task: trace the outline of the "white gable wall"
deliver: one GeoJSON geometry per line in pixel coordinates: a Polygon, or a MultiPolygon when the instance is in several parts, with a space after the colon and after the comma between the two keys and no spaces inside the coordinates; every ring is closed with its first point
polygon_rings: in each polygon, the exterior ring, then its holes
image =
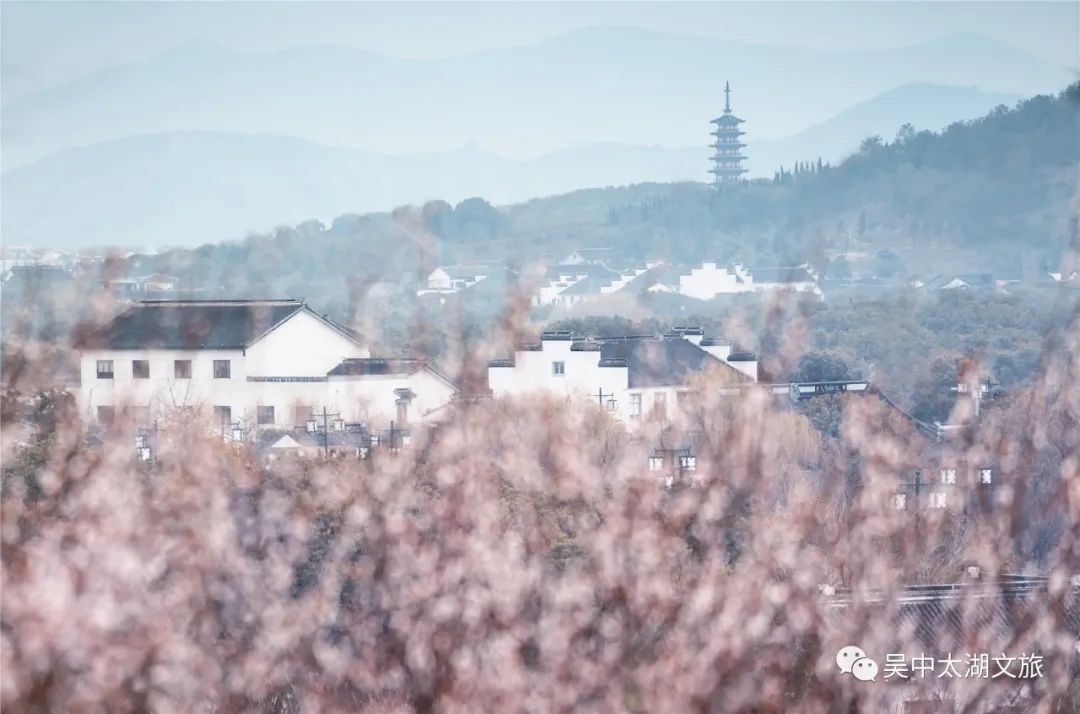
{"type": "Polygon", "coordinates": [[[605,399],[614,398],[620,411],[625,407],[625,394],[628,383],[628,369],[624,367],[599,367],[600,351],[575,351],[570,349],[572,343],[568,341],[547,340],[542,342],[542,350],[515,351],[514,367],[490,367],[488,371],[489,386],[495,397],[537,394],[542,392],[593,399],[597,398],[598,390],[602,390],[605,399]],[[556,361],[564,364],[564,374],[556,375],[553,366],[556,361]]]}
{"type": "Polygon", "coordinates": [[[306,310],[301,310],[252,345],[247,351],[247,367],[249,375],[268,377],[324,376],[346,358],[359,358],[371,356],[369,350],[359,345],[306,310]]]}
{"type": "Polygon", "coordinates": [[[332,410],[341,413],[347,421],[364,422],[374,429],[385,429],[391,420],[397,421],[397,400],[396,389],[410,389],[415,395],[408,408],[407,416],[409,423],[423,423],[441,420],[449,415],[448,406],[457,390],[426,367],[412,374],[348,376],[336,376],[329,379],[328,400],[332,410]]]}
{"type": "Polygon", "coordinates": [[[737,275],[726,268],[719,267],[713,262],[705,262],[701,267],[692,269],[689,275],[681,275],[679,279],[680,293],[689,297],[701,300],[712,300],[716,295],[745,292],[753,288],[745,282],[739,282],[737,275]]]}

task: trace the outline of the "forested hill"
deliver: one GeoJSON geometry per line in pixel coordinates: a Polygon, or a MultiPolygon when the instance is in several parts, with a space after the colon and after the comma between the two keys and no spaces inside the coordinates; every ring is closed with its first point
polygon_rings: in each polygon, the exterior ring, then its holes
{"type": "MultiPolygon", "coordinates": [[[[857,153],[835,167],[812,165],[789,167],[771,181],[758,181],[717,192],[701,184],[653,185],[580,192],[510,208],[511,225],[527,237],[526,243],[556,241],[619,245],[637,254],[687,259],[711,255],[781,263],[818,260],[823,253],[861,248],[950,246],[978,249],[989,263],[1015,266],[1022,251],[1030,262],[1057,261],[1067,240],[1069,208],[1076,195],[1080,157],[1080,84],[1074,84],[1056,97],[1038,96],[1010,109],[1001,107],[982,119],[952,125],[941,133],[917,132],[904,126],[894,138],[867,137],[857,153]]],[[[934,267],[911,265],[912,271],[934,267]]]]}
{"type": "Polygon", "coordinates": [[[415,277],[434,264],[473,259],[524,261],[531,257],[557,257],[581,246],[617,246],[632,258],[655,257],[684,262],[712,258],[779,264],[822,261],[836,252],[908,248],[905,269],[912,273],[938,269],[931,258],[920,264],[921,249],[974,248],[981,264],[966,267],[998,273],[1039,270],[1056,265],[1068,241],[1070,206],[1076,194],[1080,151],[1080,83],[1054,97],[1040,96],[974,121],[954,124],[939,134],[902,129],[894,139],[867,138],[858,152],[838,165],[789,166],[774,179],[745,183],[717,192],[702,183],[652,184],[591,189],[498,209],[477,198],[453,206],[435,201],[420,208],[363,216],[340,216],[329,227],[313,222],[233,243],[133,258],[127,269],[137,274],[160,270],[181,276],[186,284],[237,294],[293,294],[340,304],[362,283],[415,277]]]}

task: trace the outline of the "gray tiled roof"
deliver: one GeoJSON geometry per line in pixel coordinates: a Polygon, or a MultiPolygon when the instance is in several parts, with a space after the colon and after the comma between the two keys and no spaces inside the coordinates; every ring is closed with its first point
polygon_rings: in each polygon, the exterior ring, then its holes
{"type": "Polygon", "coordinates": [[[798,266],[794,267],[762,268],[754,268],[749,271],[755,283],[777,283],[782,284],[786,283],[809,282],[814,282],[814,279],[804,267],[798,266]]]}
{"type": "Polygon", "coordinates": [[[356,358],[345,360],[328,372],[328,376],[390,375],[411,374],[421,369],[425,363],[421,360],[413,358],[356,358]]]}
{"type": "Polygon", "coordinates": [[[75,347],[85,349],[243,349],[300,311],[305,310],[352,340],[359,341],[360,336],[354,331],[315,313],[298,300],[225,300],[221,301],[144,301],[131,306],[104,325],[75,339],[75,347]]]}
{"type": "MultiPolygon", "coordinates": [[[[725,366],[724,362],[689,341],[680,338],[668,339],[658,339],[654,338],[604,342],[601,347],[601,360],[625,360],[629,369],[628,378],[630,387],[668,386],[686,384],[692,375],[714,367],[725,366]]],[[[748,378],[732,368],[731,372],[749,382],[748,378]]]]}

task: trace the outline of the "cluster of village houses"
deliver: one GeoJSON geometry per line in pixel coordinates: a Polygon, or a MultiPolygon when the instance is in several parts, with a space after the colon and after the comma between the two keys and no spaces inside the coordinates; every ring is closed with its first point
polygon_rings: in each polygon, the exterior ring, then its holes
{"type": "MultiPolygon", "coordinates": [[[[125,420],[142,430],[166,428],[172,418],[196,418],[228,441],[256,441],[261,434],[273,434],[269,455],[346,453],[359,456],[378,443],[406,446],[412,431],[450,418],[460,397],[458,385],[429,362],[418,358],[372,356],[362,336],[297,300],[277,300],[145,300],[129,304],[112,319],[77,339],[81,376],[77,403],[87,422],[102,428],[125,420]]],[[[797,401],[827,392],[870,393],[869,381],[804,384],[760,384],[757,354],[736,350],[725,340],[705,336],[700,328],[686,327],[665,334],[594,338],[552,331],[488,364],[488,396],[527,399],[543,394],[564,397],[580,406],[591,402],[634,430],[642,423],[670,422],[690,404],[706,376],[710,389],[735,395],[749,389],[765,389],[797,401]]],[[[900,486],[894,507],[945,508],[956,498],[957,467],[942,467],[938,478],[900,486]]],[[[676,448],[658,449],[649,459],[649,469],[664,472],[669,482],[677,473],[694,472],[697,460],[691,442],[676,448]]],[[[983,465],[976,482],[990,486],[993,471],[983,465]]]]}
{"type": "MultiPolygon", "coordinates": [[[[710,300],[720,295],[777,290],[787,290],[821,295],[816,273],[807,265],[778,268],[758,268],[753,271],[738,263],[724,265],[708,260],[695,266],[677,266],[665,261],[646,261],[636,264],[620,260],[615,251],[605,248],[582,248],[574,251],[560,261],[545,267],[543,276],[533,285],[532,305],[537,306],[571,306],[584,302],[618,294],[636,296],[646,293],[672,293],[699,300],[710,300]]],[[[418,296],[455,294],[468,290],[499,274],[503,269],[495,264],[437,266],[427,277],[426,284],[417,290],[418,296]]]]}
{"type": "MultiPolygon", "coordinates": [[[[942,291],[1007,292],[1014,288],[1064,287],[1075,291],[1080,289],[1080,275],[1075,271],[1042,273],[1026,281],[982,272],[940,272],[883,278],[874,271],[873,253],[846,253],[833,256],[856,268],[856,274],[842,277],[832,274],[822,275],[809,264],[778,267],[748,266],[735,262],[707,260],[679,265],[665,260],[630,261],[611,248],[581,248],[543,265],[541,274],[514,281],[529,288],[533,307],[568,307],[620,296],[636,299],[642,296],[665,294],[691,300],[707,301],[726,295],[787,291],[822,298],[836,293],[878,297],[902,288],[924,293],[942,291]]],[[[26,290],[60,289],[79,274],[101,269],[104,256],[6,247],[0,250],[0,271],[6,299],[26,290]]],[[[430,271],[415,290],[417,298],[442,300],[504,284],[509,276],[507,265],[488,261],[438,266],[430,271]]],[[[117,302],[202,296],[220,292],[211,286],[196,285],[170,274],[153,273],[108,276],[103,285],[117,302]]],[[[374,284],[382,294],[393,295],[412,286],[385,280],[374,284]]],[[[967,265],[971,257],[946,255],[950,264],[967,265]]]]}
{"type": "MultiPolygon", "coordinates": [[[[708,260],[690,264],[676,264],[662,260],[628,262],[610,248],[582,248],[544,267],[541,277],[529,281],[533,307],[569,307],[613,297],[667,294],[693,300],[708,301],[721,296],[786,291],[821,298],[833,292],[871,296],[887,294],[901,287],[925,293],[941,291],[1007,292],[1016,287],[1080,287],[1080,278],[1075,271],[1068,274],[1054,272],[1038,276],[1034,283],[1022,281],[1018,276],[1004,277],[982,272],[942,272],[883,278],[874,273],[872,255],[850,253],[837,256],[849,265],[864,266],[857,275],[822,275],[809,264],[777,267],[747,266],[737,262],[726,263],[708,260]]],[[[506,266],[493,263],[466,263],[439,266],[431,271],[416,292],[418,297],[441,297],[468,293],[505,278],[506,266]]]]}
{"type": "MultiPolygon", "coordinates": [[[[88,420],[105,423],[125,414],[143,424],[180,410],[202,409],[228,431],[235,423],[255,428],[291,429],[305,425],[324,410],[344,423],[421,424],[445,419],[458,393],[455,383],[428,362],[417,358],[372,356],[362,336],[297,300],[144,300],[129,305],[110,321],[79,338],[75,345],[80,353],[80,409],[88,420]]],[[[735,351],[727,341],[705,338],[700,329],[685,328],[666,335],[592,339],[561,333],[544,333],[535,344],[519,345],[510,356],[490,362],[488,380],[492,397],[541,392],[598,399],[617,419],[632,423],[647,413],[674,409],[689,389],[694,376],[712,371],[724,373],[732,389],[757,383],[757,355],[735,351]]]]}

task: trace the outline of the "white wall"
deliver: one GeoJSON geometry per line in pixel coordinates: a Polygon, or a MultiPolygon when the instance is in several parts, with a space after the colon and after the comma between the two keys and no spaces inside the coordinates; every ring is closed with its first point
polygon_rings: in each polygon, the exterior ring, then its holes
{"type": "Polygon", "coordinates": [[[130,350],[120,351],[96,350],[84,352],[80,360],[81,386],[79,393],[79,407],[84,419],[96,420],[97,406],[112,406],[117,408],[140,407],[150,410],[151,418],[162,418],[170,411],[180,407],[229,406],[235,414],[246,406],[247,400],[245,359],[241,351],[183,350],[130,350]],[[227,379],[213,379],[213,360],[229,359],[231,376],[227,379]],[[113,360],[114,379],[97,379],[96,368],[97,360],[113,360]],[[133,379],[132,360],[148,360],[150,371],[149,379],[133,379]],[[191,380],[175,378],[175,360],[192,360],[191,380]]]}
{"type": "Polygon", "coordinates": [[[410,389],[415,395],[408,409],[408,419],[410,423],[423,423],[441,420],[450,415],[447,407],[456,392],[455,388],[429,370],[425,368],[410,375],[378,375],[330,377],[328,385],[328,400],[331,410],[342,413],[347,422],[366,422],[373,428],[386,428],[391,420],[397,420],[397,396],[394,390],[402,388],[410,389]]]}
{"type": "Polygon", "coordinates": [[[756,382],[758,379],[758,362],[756,358],[755,360],[728,361],[729,365],[752,379],[756,382]]]}
{"type": "Polygon", "coordinates": [[[83,351],[80,361],[81,383],[78,399],[80,413],[89,421],[97,420],[97,406],[145,410],[148,419],[165,419],[178,408],[203,409],[209,417],[214,406],[229,406],[232,420],[243,420],[253,427],[257,423],[257,406],[274,406],[276,427],[294,427],[294,406],[301,405],[319,407],[327,403],[327,372],[348,357],[369,357],[368,349],[355,343],[308,312],[301,310],[247,350],[101,350],[83,351]],[[314,382],[249,382],[247,377],[305,377],[322,379],[314,382]],[[97,360],[113,360],[115,377],[110,380],[96,378],[97,360]],[[230,360],[230,378],[218,380],[213,377],[213,361],[219,359],[230,360]],[[150,378],[133,379],[132,360],[147,360],[150,364],[150,378]],[[192,361],[191,379],[175,378],[175,360],[192,361]]]}
{"type": "Polygon", "coordinates": [[[542,342],[542,351],[516,351],[514,358],[515,367],[489,367],[489,386],[496,397],[534,394],[540,392],[546,392],[589,399],[597,399],[598,389],[603,391],[605,403],[611,394],[617,401],[617,407],[620,413],[626,406],[625,394],[628,382],[628,369],[624,367],[599,367],[600,351],[571,351],[572,341],[547,340],[542,342]],[[565,366],[565,372],[562,376],[553,374],[554,362],[562,362],[565,366]]]}
{"type": "MultiPolygon", "coordinates": [[[[662,393],[668,421],[679,415],[679,392],[688,391],[688,385],[665,385],[630,388],[629,383],[629,370],[625,367],[599,367],[600,351],[575,351],[571,349],[572,342],[564,340],[546,340],[541,343],[542,350],[515,350],[513,367],[489,366],[488,375],[489,385],[495,397],[524,397],[541,392],[596,400],[597,390],[602,389],[606,399],[613,394],[616,401],[615,417],[632,425],[648,419],[656,404],[657,395],[662,393]],[[636,394],[642,397],[641,414],[636,417],[631,412],[632,396],[636,394]],[[565,374],[559,377],[553,373],[552,362],[560,361],[565,364],[565,374]]],[[[757,360],[746,362],[729,362],[730,366],[757,381],[757,360]]],[[[724,344],[713,347],[700,347],[725,362],[731,350],[730,345],[724,344]]],[[[692,335],[688,341],[695,343],[700,340],[700,336],[692,335]]]]}
{"type": "Polygon", "coordinates": [[[689,297],[701,300],[711,300],[717,295],[744,292],[752,289],[747,283],[738,281],[736,274],[725,267],[718,267],[714,262],[705,262],[701,267],[692,269],[689,275],[681,275],[679,279],[680,293],[689,297]]]}

